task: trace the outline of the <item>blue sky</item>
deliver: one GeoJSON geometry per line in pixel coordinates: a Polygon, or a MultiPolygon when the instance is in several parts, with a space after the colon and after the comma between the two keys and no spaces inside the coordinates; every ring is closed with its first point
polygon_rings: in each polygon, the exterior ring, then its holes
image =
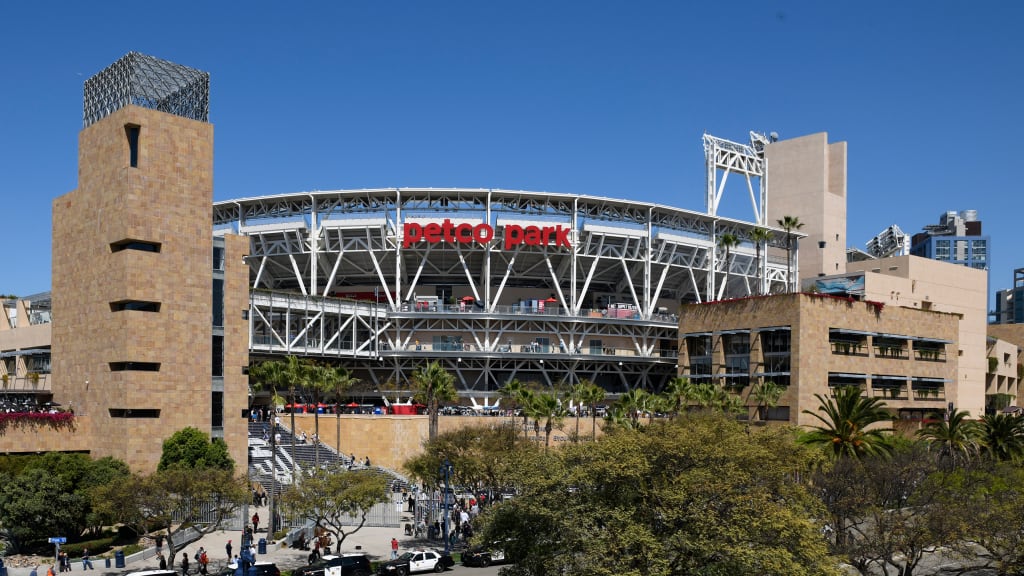
{"type": "MultiPolygon", "coordinates": [[[[211,72],[211,121],[215,126],[215,198],[222,199],[314,190],[400,186],[506,188],[619,197],[703,211],[704,175],[701,133],[745,142],[749,130],[776,131],[784,139],[822,131],[849,144],[848,243],[860,248],[875,234],[894,222],[911,234],[949,210],[976,209],[992,242],[991,289],[1009,287],[1013,267],[1024,267],[1018,226],[1021,203],[1015,169],[1024,153],[1022,3],[1014,2],[566,2],[193,2],[168,3],[8,2],[0,5],[0,236],[3,244],[0,293],[30,294],[50,288],[51,201],[77,186],[77,134],[81,128],[83,80],[133,50],[211,72]]],[[[725,214],[749,220],[748,204],[725,207],[725,214]]]]}

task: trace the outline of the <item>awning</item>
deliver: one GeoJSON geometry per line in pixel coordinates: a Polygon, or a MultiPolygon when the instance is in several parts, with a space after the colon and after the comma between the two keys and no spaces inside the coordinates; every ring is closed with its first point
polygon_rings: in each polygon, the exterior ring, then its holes
{"type": "Polygon", "coordinates": [[[728,330],[717,331],[714,333],[721,335],[750,334],[750,329],[732,329],[728,330]]]}
{"type": "Polygon", "coordinates": [[[873,332],[867,331],[849,329],[841,328],[830,328],[830,333],[834,333],[847,334],[867,336],[874,334],[873,332]]]}
{"type": "Polygon", "coordinates": [[[866,379],[868,374],[866,374],[842,373],[829,373],[828,378],[845,378],[866,379]]]}
{"type": "Polygon", "coordinates": [[[954,341],[941,339],[924,337],[910,337],[911,340],[921,342],[940,344],[950,344],[954,341]]]}
{"type": "Polygon", "coordinates": [[[763,327],[757,328],[757,332],[762,332],[785,331],[791,331],[791,326],[773,326],[769,327],[763,327]]]}

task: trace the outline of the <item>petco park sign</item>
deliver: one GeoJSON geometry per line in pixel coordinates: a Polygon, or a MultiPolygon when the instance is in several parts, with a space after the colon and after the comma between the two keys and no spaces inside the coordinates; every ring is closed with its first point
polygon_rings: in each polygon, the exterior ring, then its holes
{"type": "MultiPolygon", "coordinates": [[[[443,242],[452,243],[468,243],[487,244],[495,238],[495,228],[486,223],[459,223],[446,219],[441,223],[431,223],[423,224],[407,221],[403,226],[403,247],[408,248],[417,243],[423,242],[434,244],[443,242]]],[[[502,227],[504,232],[503,248],[507,250],[517,245],[540,246],[571,247],[569,240],[570,228],[560,225],[551,226],[519,225],[506,224],[502,227]]]]}

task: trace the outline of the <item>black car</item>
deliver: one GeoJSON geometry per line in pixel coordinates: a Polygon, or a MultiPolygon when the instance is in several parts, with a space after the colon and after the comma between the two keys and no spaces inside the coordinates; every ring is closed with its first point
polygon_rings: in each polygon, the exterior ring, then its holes
{"type": "Polygon", "coordinates": [[[462,563],[467,566],[486,567],[494,564],[507,563],[512,561],[506,554],[499,542],[491,545],[475,547],[471,548],[462,554],[462,563]]]}
{"type": "Polygon", "coordinates": [[[354,554],[331,555],[325,555],[318,560],[306,566],[295,569],[292,573],[293,576],[369,576],[372,572],[370,562],[365,554],[353,553],[354,554]]]}
{"type": "Polygon", "coordinates": [[[430,550],[414,550],[403,554],[398,559],[379,564],[378,574],[382,576],[407,576],[412,573],[433,571],[442,572],[455,564],[450,555],[430,550]]]}

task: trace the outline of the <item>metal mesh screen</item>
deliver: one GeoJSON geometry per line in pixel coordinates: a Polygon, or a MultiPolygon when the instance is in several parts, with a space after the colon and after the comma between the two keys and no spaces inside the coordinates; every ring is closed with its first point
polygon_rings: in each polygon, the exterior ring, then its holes
{"type": "Polygon", "coordinates": [[[127,105],[136,105],[204,122],[208,122],[209,104],[209,73],[198,70],[135,52],[131,52],[84,82],[83,115],[83,129],[127,105]]]}

